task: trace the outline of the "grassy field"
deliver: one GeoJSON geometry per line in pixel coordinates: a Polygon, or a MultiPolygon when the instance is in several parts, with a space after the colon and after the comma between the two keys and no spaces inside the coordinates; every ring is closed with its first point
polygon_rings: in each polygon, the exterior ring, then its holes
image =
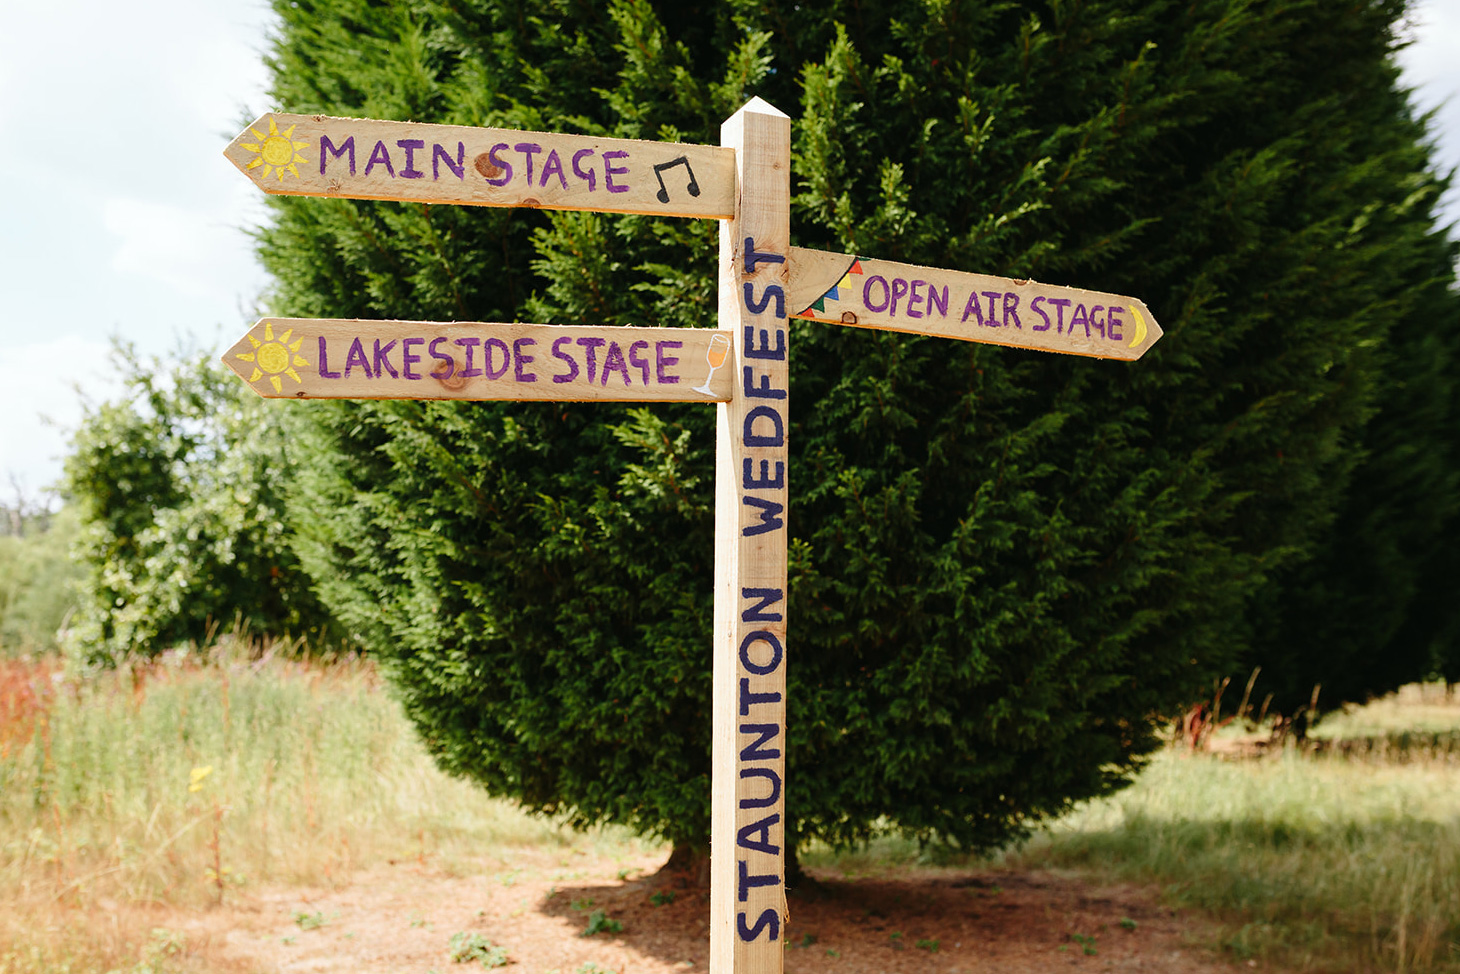
{"type": "MultiPolygon", "coordinates": [[[[576,834],[530,817],[436,772],[370,665],[348,659],[323,666],[267,655],[260,659],[219,651],[211,661],[185,656],[83,682],[69,681],[53,663],[0,660],[0,974],[97,971],[148,974],[190,970],[176,934],[154,922],[160,906],[205,905],[264,884],[322,884],[382,860],[420,859],[467,869],[481,856],[506,847],[629,848],[635,841],[622,833],[576,834]]],[[[1460,971],[1460,701],[1413,688],[1408,696],[1326,721],[1320,753],[1285,751],[1256,758],[1170,751],[1160,754],[1133,788],[1112,799],[1081,808],[1005,859],[1007,868],[1071,868],[1107,878],[1159,882],[1171,904],[1202,911],[1220,920],[1220,948],[1237,959],[1262,958],[1296,971],[1460,971]]],[[[872,874],[914,854],[912,847],[892,841],[851,856],[812,851],[807,862],[872,874]]]]}
{"type": "Polygon", "coordinates": [[[0,660],[0,974],[112,971],[147,974],[176,970],[174,934],[152,928],[148,905],[214,903],[243,887],[265,883],[319,884],[384,859],[430,858],[438,865],[502,846],[580,845],[630,840],[625,836],[576,834],[531,817],[437,772],[370,666],[351,659],[320,667],[278,658],[230,659],[224,653],[213,663],[184,657],[78,684],[67,681],[53,664],[0,660]]]}

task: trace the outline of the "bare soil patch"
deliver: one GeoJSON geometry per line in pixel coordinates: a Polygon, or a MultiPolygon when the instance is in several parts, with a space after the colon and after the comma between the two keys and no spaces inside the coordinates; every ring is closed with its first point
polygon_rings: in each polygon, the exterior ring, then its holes
{"type": "MultiPolygon", "coordinates": [[[[532,850],[445,868],[439,863],[408,861],[357,872],[330,889],[263,889],[236,895],[223,907],[169,918],[171,927],[186,932],[193,959],[209,969],[310,974],[426,974],[479,969],[452,963],[449,943],[454,933],[478,934],[508,949],[509,972],[576,974],[587,965],[619,974],[665,974],[707,969],[708,893],[658,872],[665,856],[532,850]],[[582,935],[596,911],[622,924],[622,931],[582,935]]],[[[1160,906],[1153,888],[1096,885],[1077,876],[1051,871],[981,871],[904,868],[855,879],[822,870],[807,888],[791,891],[785,969],[793,974],[896,974],[911,972],[1019,974],[1073,969],[1197,974],[1232,971],[1232,965],[1197,944],[1212,941],[1204,922],[1160,906]]]]}

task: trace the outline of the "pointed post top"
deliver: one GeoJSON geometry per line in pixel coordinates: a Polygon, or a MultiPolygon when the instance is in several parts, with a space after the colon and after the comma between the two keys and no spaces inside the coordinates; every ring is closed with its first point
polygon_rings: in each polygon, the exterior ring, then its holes
{"type": "Polygon", "coordinates": [[[789,119],[788,115],[773,106],[758,96],[754,96],[743,105],[736,114],[749,113],[768,115],[781,118],[789,119]]]}

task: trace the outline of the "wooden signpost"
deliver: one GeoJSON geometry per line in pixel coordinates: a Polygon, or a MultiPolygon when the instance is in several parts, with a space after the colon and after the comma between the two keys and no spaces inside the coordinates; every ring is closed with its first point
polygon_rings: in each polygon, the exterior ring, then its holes
{"type": "Polygon", "coordinates": [[[716,974],[772,974],[783,971],[786,679],[789,650],[786,623],[789,394],[788,323],[790,317],[1133,361],[1162,334],[1146,305],[1133,298],[790,247],[789,228],[790,118],[756,97],[722,125],[721,147],[317,116],[266,114],[237,137],[224,154],[268,193],[497,206],[518,206],[720,219],[719,329],[651,328],[265,318],[224,354],[224,361],[262,396],[511,400],[702,401],[718,403],[713,655],[710,970],[716,974]]]}

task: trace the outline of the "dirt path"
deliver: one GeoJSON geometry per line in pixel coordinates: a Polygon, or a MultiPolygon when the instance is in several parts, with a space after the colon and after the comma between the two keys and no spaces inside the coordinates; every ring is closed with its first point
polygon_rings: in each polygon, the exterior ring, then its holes
{"type": "MultiPolygon", "coordinates": [[[[574,974],[665,974],[707,969],[707,893],[678,887],[654,875],[663,859],[531,851],[448,871],[408,861],[359,873],[336,889],[256,891],[221,909],[174,919],[211,969],[305,974],[443,974],[480,968],[452,963],[449,942],[455,933],[479,934],[507,948],[511,972],[574,974]],[[596,910],[622,924],[622,931],[581,936],[596,910]]],[[[900,870],[879,877],[850,879],[821,873],[815,887],[792,894],[786,940],[787,974],[901,974],[911,972],[1016,974],[1068,970],[1201,974],[1233,971],[1234,966],[1192,943],[1210,938],[1197,922],[1159,906],[1152,890],[1130,886],[1096,887],[1069,875],[1046,872],[900,870]]]]}

